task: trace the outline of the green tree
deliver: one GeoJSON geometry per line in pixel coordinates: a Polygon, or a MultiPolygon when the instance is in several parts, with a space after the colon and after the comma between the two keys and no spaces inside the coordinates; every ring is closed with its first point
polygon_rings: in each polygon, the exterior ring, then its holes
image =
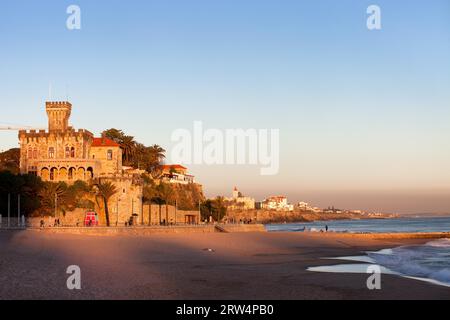
{"type": "Polygon", "coordinates": [[[220,221],[226,216],[227,210],[227,209],[224,196],[217,196],[214,202],[215,212],[215,217],[216,221],[220,221]]]}
{"type": "Polygon", "coordinates": [[[143,168],[150,173],[153,178],[158,178],[162,172],[161,168],[161,164],[165,156],[165,152],[166,152],[163,148],[158,145],[154,145],[149,147],[145,147],[141,145],[137,147],[136,156],[139,162],[138,165],[139,168],[143,168]]]}
{"type": "Polygon", "coordinates": [[[14,174],[19,174],[20,170],[20,149],[18,148],[14,148],[0,153],[0,171],[9,171],[14,174]]]}
{"type": "Polygon", "coordinates": [[[200,207],[202,221],[206,219],[208,222],[211,216],[215,221],[220,222],[226,214],[227,213],[227,209],[225,204],[224,197],[220,196],[219,196],[214,199],[208,199],[202,203],[200,207]]]}
{"type": "Polygon", "coordinates": [[[103,199],[103,201],[106,221],[106,224],[109,228],[110,224],[110,221],[108,203],[112,196],[113,197],[118,191],[118,190],[115,185],[111,182],[107,181],[108,182],[102,182],[100,181],[96,186],[98,190],[96,195],[103,199]]]}
{"type": "Polygon", "coordinates": [[[123,151],[123,160],[126,165],[133,165],[133,161],[136,154],[137,146],[133,136],[126,135],[122,130],[114,129],[116,128],[113,128],[103,131],[102,135],[118,143],[123,151]]]}
{"type": "Polygon", "coordinates": [[[148,147],[136,141],[133,136],[126,135],[122,130],[112,128],[107,130],[103,131],[102,135],[114,141],[120,145],[123,151],[123,161],[125,165],[132,166],[140,169],[144,169],[148,172],[155,178],[159,177],[161,173],[160,165],[165,157],[165,150],[160,146],[156,144],[148,147]]]}
{"type": "Polygon", "coordinates": [[[125,135],[123,131],[113,128],[103,131],[102,135],[103,135],[109,139],[110,139],[114,141],[119,144],[121,144],[125,135]]]}
{"type": "Polygon", "coordinates": [[[124,136],[122,141],[121,143],[121,147],[123,150],[124,161],[126,165],[131,165],[133,162],[134,157],[136,154],[136,143],[133,136],[124,136]]]}
{"type": "Polygon", "coordinates": [[[166,208],[166,217],[165,222],[166,226],[169,222],[168,215],[169,208],[168,207],[170,203],[174,204],[173,203],[176,199],[176,195],[171,185],[165,183],[161,183],[158,187],[159,193],[159,197],[164,200],[164,201],[166,208]]]}
{"type": "Polygon", "coordinates": [[[17,198],[20,193],[20,208],[21,214],[28,216],[32,215],[41,206],[39,197],[38,196],[39,192],[42,187],[42,183],[41,179],[33,175],[18,175],[14,174],[10,171],[0,171],[0,213],[6,213],[8,209],[8,195],[10,195],[10,208],[11,212],[17,212],[18,206],[17,198]]]}
{"type": "Polygon", "coordinates": [[[67,193],[67,185],[64,183],[59,183],[45,182],[39,192],[39,196],[41,204],[42,215],[52,216],[56,216],[58,213],[58,211],[62,211],[64,215],[70,205],[72,200],[71,196],[67,193]]]}

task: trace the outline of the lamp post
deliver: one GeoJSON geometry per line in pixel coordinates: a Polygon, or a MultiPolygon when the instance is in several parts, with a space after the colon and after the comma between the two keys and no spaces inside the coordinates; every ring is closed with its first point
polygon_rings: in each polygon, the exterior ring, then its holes
{"type": "Polygon", "coordinates": [[[116,204],[116,227],[118,226],[119,214],[119,207],[120,197],[118,197],[116,204]]]}
{"type": "Polygon", "coordinates": [[[57,205],[58,199],[57,193],[55,193],[55,219],[57,219],[57,207],[58,203],[57,205]]]}
{"type": "Polygon", "coordinates": [[[10,193],[8,193],[8,216],[7,223],[9,229],[10,227],[10,211],[11,207],[10,200],[10,193]]]}
{"type": "Polygon", "coordinates": [[[177,225],[177,199],[175,199],[175,225],[177,225]]]}
{"type": "Polygon", "coordinates": [[[20,227],[20,205],[21,203],[20,201],[21,197],[20,199],[20,194],[18,194],[18,205],[17,220],[17,226],[20,227]]]}
{"type": "Polygon", "coordinates": [[[144,224],[144,199],[143,195],[140,196],[141,204],[141,226],[145,225],[144,224]]]}

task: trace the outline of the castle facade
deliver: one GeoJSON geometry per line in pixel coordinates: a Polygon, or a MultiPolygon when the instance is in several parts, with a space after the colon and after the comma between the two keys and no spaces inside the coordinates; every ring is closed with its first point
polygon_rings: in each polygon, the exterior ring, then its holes
{"type": "Polygon", "coordinates": [[[63,102],[46,102],[46,110],[48,118],[48,130],[41,130],[19,131],[20,150],[20,170],[22,174],[33,174],[39,176],[43,181],[68,182],[79,180],[88,181],[92,179],[122,174],[122,151],[119,145],[113,141],[104,137],[96,137],[90,132],[84,129],[76,130],[68,125],[72,109],[71,102],[63,102]]]}

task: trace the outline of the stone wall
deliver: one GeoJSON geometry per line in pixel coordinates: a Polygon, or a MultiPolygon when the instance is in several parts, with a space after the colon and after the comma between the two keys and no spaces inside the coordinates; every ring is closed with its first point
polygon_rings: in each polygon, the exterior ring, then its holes
{"type": "MultiPolygon", "coordinates": [[[[90,132],[83,130],[70,130],[63,132],[47,132],[42,130],[37,132],[33,131],[28,132],[20,130],[19,137],[21,148],[21,173],[26,173],[33,171],[31,167],[43,167],[42,162],[55,160],[56,159],[68,161],[72,160],[75,161],[74,166],[80,165],[80,160],[85,160],[89,159],[89,147],[92,142],[92,135],[90,132]],[[49,158],[49,149],[50,147],[54,148],[53,158],[49,158]],[[74,149],[74,157],[72,157],[71,150],[72,146],[74,149]],[[66,154],[66,148],[69,148],[69,155],[66,154]]],[[[40,175],[40,171],[38,170],[37,174],[40,175]]]]}
{"type": "MultiPolygon", "coordinates": [[[[149,226],[148,225],[156,226],[160,225],[159,220],[159,205],[144,205],[143,209],[144,215],[140,215],[141,210],[139,202],[136,202],[136,215],[135,222],[139,225],[149,226]],[[151,212],[151,222],[149,225],[149,212],[151,212]]],[[[168,206],[169,222],[171,224],[185,224],[199,224],[199,211],[193,211],[175,210],[175,206],[168,206]],[[186,220],[186,216],[193,216],[192,220],[186,220]]],[[[110,207],[110,225],[114,227],[116,226],[123,227],[127,223],[129,223],[131,216],[131,212],[127,206],[126,200],[121,202],[118,216],[115,209],[110,207]]],[[[83,226],[86,210],[78,208],[76,210],[59,215],[60,225],[70,227],[79,226],[83,226]]],[[[46,226],[53,226],[55,222],[55,217],[33,217],[26,219],[27,227],[39,227],[41,219],[43,219],[46,226]]],[[[106,219],[104,215],[103,207],[97,207],[95,211],[98,213],[99,221],[99,226],[106,226],[106,219]]],[[[166,205],[161,205],[161,224],[166,218],[166,205]]],[[[17,226],[17,217],[11,217],[10,224],[13,228],[17,226]]],[[[2,223],[3,227],[6,227],[7,223],[6,217],[2,217],[2,223]]]]}
{"type": "Polygon", "coordinates": [[[115,146],[108,147],[106,146],[96,147],[90,146],[90,158],[100,161],[101,164],[99,173],[97,172],[98,175],[119,173],[122,172],[122,149],[119,147],[113,147],[115,146]],[[111,155],[112,155],[111,159],[108,159],[108,151],[111,151],[111,155]]]}
{"type": "Polygon", "coordinates": [[[200,213],[197,211],[189,211],[176,209],[175,206],[157,205],[153,205],[145,204],[143,210],[144,213],[143,218],[143,223],[146,225],[158,225],[167,222],[170,224],[178,224],[191,223],[198,224],[200,221],[200,213]]]}
{"type": "Polygon", "coordinates": [[[163,226],[141,227],[113,227],[109,228],[99,227],[69,228],[47,228],[38,230],[38,232],[71,234],[91,236],[142,236],[165,233],[167,234],[186,233],[208,233],[219,232],[214,225],[199,225],[191,226],[187,225],[185,226],[163,226]]]}
{"type": "Polygon", "coordinates": [[[223,231],[232,233],[239,232],[266,232],[266,230],[263,224],[219,224],[220,228],[224,230],[223,231]]]}

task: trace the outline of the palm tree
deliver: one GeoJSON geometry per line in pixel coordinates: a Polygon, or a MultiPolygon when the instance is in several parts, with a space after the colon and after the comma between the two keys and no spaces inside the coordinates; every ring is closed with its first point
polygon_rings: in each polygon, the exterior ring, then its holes
{"type": "Polygon", "coordinates": [[[148,159],[147,166],[147,171],[151,173],[154,178],[157,178],[160,173],[160,165],[164,158],[165,158],[165,154],[166,150],[161,147],[160,146],[156,144],[152,146],[147,148],[148,159]]]}
{"type": "MultiPolygon", "coordinates": [[[[149,203],[147,202],[153,203],[153,202],[157,203],[157,201],[155,201],[155,199],[158,195],[158,193],[152,180],[151,183],[146,184],[143,189],[143,202],[149,203]]],[[[150,205],[149,214],[149,219],[148,224],[150,227],[151,223],[151,207],[150,205]]]]}
{"type": "Polygon", "coordinates": [[[162,197],[157,196],[153,198],[152,197],[152,202],[156,203],[159,207],[159,224],[161,224],[162,216],[162,209],[161,205],[165,203],[164,199],[160,198],[162,197]]]}
{"type": "Polygon", "coordinates": [[[161,198],[164,200],[166,208],[166,218],[165,220],[167,225],[169,221],[168,213],[169,209],[168,207],[169,203],[174,201],[176,196],[174,191],[170,185],[163,183],[162,182],[159,186],[160,199],[161,198]]]}
{"type": "Polygon", "coordinates": [[[45,211],[49,214],[52,215],[56,214],[57,206],[64,212],[67,206],[67,200],[68,194],[67,189],[67,185],[63,183],[56,183],[46,182],[43,186],[38,195],[41,202],[42,208],[45,211]]]}
{"type": "Polygon", "coordinates": [[[124,136],[120,144],[123,151],[124,159],[126,164],[129,165],[131,162],[133,158],[136,153],[136,143],[133,136],[124,136]]]}
{"type": "Polygon", "coordinates": [[[151,156],[151,160],[159,164],[165,157],[165,152],[167,151],[160,146],[156,144],[148,148],[150,156],[151,156]]]}
{"type": "Polygon", "coordinates": [[[101,197],[103,199],[105,214],[106,222],[106,224],[109,228],[110,224],[108,204],[108,203],[111,197],[115,195],[118,191],[118,190],[114,184],[108,181],[106,182],[101,182],[97,185],[98,191],[97,195],[101,197]]]}
{"type": "Polygon", "coordinates": [[[146,159],[147,149],[142,143],[137,143],[136,141],[135,148],[135,154],[133,158],[133,164],[136,168],[141,169],[142,164],[143,165],[145,166],[146,159]]]}
{"type": "Polygon", "coordinates": [[[226,208],[225,202],[225,198],[222,196],[217,196],[214,202],[215,209],[217,216],[217,222],[221,222],[220,221],[223,217],[222,215],[224,211],[224,208],[226,208]]]}

